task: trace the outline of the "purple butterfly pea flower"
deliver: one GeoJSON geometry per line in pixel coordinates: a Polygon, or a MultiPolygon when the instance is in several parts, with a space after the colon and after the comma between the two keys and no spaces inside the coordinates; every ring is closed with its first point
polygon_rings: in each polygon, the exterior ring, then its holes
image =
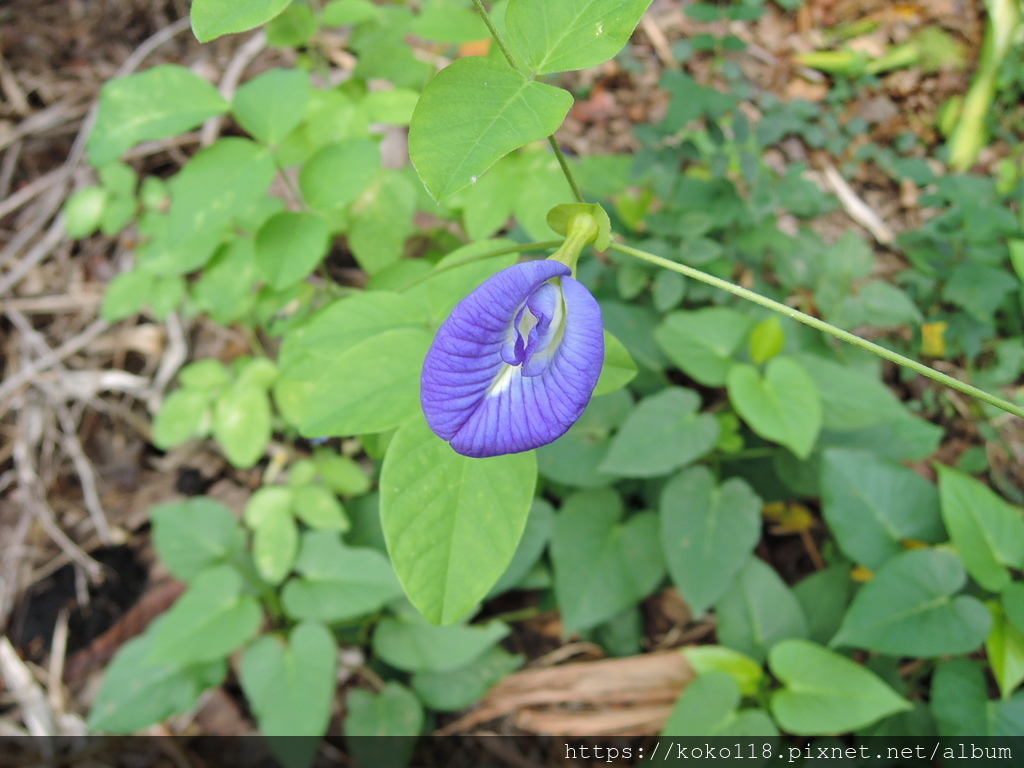
{"type": "Polygon", "coordinates": [[[421,402],[429,427],[458,453],[473,457],[486,457],[528,451],[550,443],[565,433],[582,414],[597,384],[604,358],[604,338],[600,307],[586,288],[572,277],[570,268],[559,261],[542,260],[517,264],[492,276],[460,302],[441,326],[426,357],[421,378],[421,402]]]}

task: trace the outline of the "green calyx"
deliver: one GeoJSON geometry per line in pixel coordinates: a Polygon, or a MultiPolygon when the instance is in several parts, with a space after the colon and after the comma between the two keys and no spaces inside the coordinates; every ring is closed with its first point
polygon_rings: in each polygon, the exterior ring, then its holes
{"type": "Polygon", "coordinates": [[[593,244],[597,250],[605,250],[611,242],[611,230],[609,217],[601,207],[595,204],[572,203],[557,206],[548,213],[547,222],[554,231],[565,236],[565,240],[555,253],[548,257],[566,264],[575,273],[577,261],[582,250],[586,245],[593,244]]]}

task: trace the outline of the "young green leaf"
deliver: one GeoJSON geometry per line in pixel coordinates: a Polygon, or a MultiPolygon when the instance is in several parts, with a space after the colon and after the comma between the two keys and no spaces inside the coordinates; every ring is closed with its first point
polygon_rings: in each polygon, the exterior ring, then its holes
{"type": "Polygon", "coordinates": [[[280,13],[290,4],[291,0],[194,0],[191,9],[192,29],[199,42],[205,43],[224,35],[247,31],[267,23],[280,13]]]}
{"type": "Polygon", "coordinates": [[[403,243],[412,230],[412,221],[416,208],[416,190],[411,181],[399,172],[389,170],[380,172],[352,205],[348,241],[357,262],[368,274],[374,274],[391,264],[398,262],[403,256],[403,243]]]}
{"type": "Polygon", "coordinates": [[[263,277],[272,288],[282,290],[304,279],[320,264],[330,247],[330,232],[327,223],[320,215],[289,211],[279,213],[269,218],[257,232],[255,240],[255,252],[256,262],[263,277]]]}
{"type": "Polygon", "coordinates": [[[276,171],[270,151],[249,140],[236,137],[226,137],[219,140],[198,152],[180,172],[168,182],[171,200],[169,214],[158,218],[159,226],[152,240],[140,254],[138,264],[154,274],[179,275],[192,271],[204,265],[230,231],[232,224],[265,196],[276,171]]]}
{"type": "Polygon", "coordinates": [[[303,534],[300,553],[295,566],[301,577],[290,579],[285,585],[282,598],[285,610],[292,617],[305,620],[344,621],[368,614],[380,609],[388,602],[401,595],[401,588],[390,564],[380,552],[367,548],[349,548],[340,543],[337,531],[310,531],[303,534]]]}
{"type": "Polygon", "coordinates": [[[389,551],[397,573],[411,602],[433,623],[450,624],[469,612],[488,592],[508,566],[522,534],[533,496],[536,479],[536,459],[533,451],[479,460],[462,456],[431,432],[417,406],[417,414],[399,429],[387,450],[381,476],[381,516],[389,551]]]}
{"type": "Polygon", "coordinates": [[[599,469],[602,473],[632,477],[652,477],[666,474],[698,459],[713,448],[719,433],[719,424],[713,415],[699,413],[700,397],[695,391],[676,387],[669,387],[643,399],[630,414],[614,438],[599,469]]]}
{"type": "Polygon", "coordinates": [[[326,145],[304,163],[297,180],[304,199],[312,210],[326,213],[339,210],[354,202],[375,179],[380,168],[380,151],[377,143],[367,139],[350,139],[326,145]]]}
{"type": "Polygon", "coordinates": [[[998,684],[1003,700],[1008,699],[1024,680],[1024,633],[1008,620],[1000,604],[993,601],[987,605],[993,619],[993,624],[985,643],[987,657],[992,667],[993,674],[998,684]]]}
{"type": "Polygon", "coordinates": [[[237,121],[249,134],[264,144],[277,145],[302,121],[304,112],[312,92],[309,73],[299,69],[275,69],[267,71],[239,87],[232,101],[232,110],[237,121]],[[273,105],[273,109],[268,109],[268,105],[273,105]]]}
{"type": "Polygon", "coordinates": [[[434,626],[413,610],[395,617],[386,618],[378,624],[373,637],[374,652],[393,667],[412,672],[424,671],[433,672],[442,672],[456,669],[474,661],[510,633],[508,626],[500,622],[493,622],[483,625],[469,625],[457,624],[445,626],[434,626]]]}
{"type": "Polygon", "coordinates": [[[637,374],[637,367],[625,346],[614,336],[606,330],[604,334],[605,344],[605,357],[600,377],[594,391],[593,396],[598,396],[618,390],[627,385],[637,374]]]}
{"type": "Polygon", "coordinates": [[[198,126],[209,118],[227,112],[228,104],[207,81],[182,66],[166,64],[157,66],[143,72],[108,81],[101,90],[98,114],[87,144],[90,162],[98,167],[118,158],[126,151],[142,141],[163,138],[187,131],[198,126]]]}
{"type": "Polygon", "coordinates": [[[758,693],[765,677],[761,664],[748,656],[732,649],[714,645],[700,645],[684,647],[681,652],[699,677],[714,671],[726,673],[735,681],[744,696],[753,697],[758,693]]]}
{"type": "Polygon", "coordinates": [[[505,14],[509,38],[535,73],[542,74],[589,68],[611,59],[624,47],[652,0],[563,0],[559,3],[545,0],[510,0],[505,14]]]}
{"type": "Polygon", "coordinates": [[[764,660],[769,650],[777,643],[786,639],[807,637],[807,621],[795,596],[773,569],[758,558],[750,558],[715,606],[719,621],[718,638],[721,644],[746,654],[759,661],[764,660]]]}
{"type": "Polygon", "coordinates": [[[215,404],[213,416],[212,434],[223,449],[229,461],[236,467],[247,468],[254,466],[264,454],[272,434],[272,417],[268,393],[260,387],[236,385],[222,394],[215,404]]]}
{"type": "Polygon", "coordinates": [[[240,553],[244,547],[245,535],[232,513],[219,502],[204,496],[177,503],[156,505],[150,512],[153,529],[153,543],[160,558],[176,578],[189,582],[210,567],[226,562],[229,558],[240,553]]]}
{"type": "Polygon", "coordinates": [[[185,442],[190,439],[203,437],[210,431],[212,398],[209,391],[185,388],[174,391],[165,399],[158,412],[153,424],[153,444],[162,449],[167,449],[185,442]]]}
{"type": "Polygon", "coordinates": [[[321,485],[304,485],[293,489],[293,509],[295,516],[312,529],[347,531],[350,526],[343,507],[332,491],[321,485]]]}
{"type": "Polygon", "coordinates": [[[622,520],[624,511],[621,498],[612,490],[578,492],[567,498],[556,518],[551,547],[551,555],[555,571],[555,590],[567,634],[593,627],[648,596],[663,578],[665,570],[658,542],[657,517],[653,512],[643,512],[622,520]]]}
{"type": "Polygon", "coordinates": [[[661,542],[670,575],[695,616],[702,613],[723,595],[736,575],[750,558],[761,533],[761,501],[746,482],[739,478],[732,478],[719,486],[706,466],[688,468],[671,479],[662,492],[660,505],[661,542]]]}
{"type": "Polygon", "coordinates": [[[991,591],[999,591],[1010,582],[1007,566],[1016,569],[1024,568],[1024,523],[1019,509],[1008,504],[981,483],[960,472],[941,465],[937,465],[942,516],[954,545],[961,556],[970,575],[982,586],[991,591]]]}
{"type": "Polygon", "coordinates": [[[735,408],[753,430],[761,436],[785,446],[800,458],[805,459],[810,455],[822,425],[822,406],[817,386],[801,365],[793,359],[776,357],[768,362],[763,379],[752,365],[737,364],[728,371],[727,384],[730,400],[735,408]]]}
{"type": "Polygon", "coordinates": [[[298,548],[298,529],[291,511],[292,501],[290,490],[279,486],[263,487],[250,497],[245,516],[246,524],[254,531],[253,548],[253,560],[261,576],[268,582],[275,585],[280,584],[292,569],[298,548]]]}
{"type": "Polygon", "coordinates": [[[909,710],[912,706],[869,670],[847,658],[808,641],[792,639],[781,642],[769,651],[768,662],[772,672],[785,686],[772,694],[770,705],[773,715],[783,729],[797,735],[824,735],[860,729],[896,712],[909,710]]]}
{"type": "Polygon", "coordinates": [[[442,200],[470,185],[499,159],[513,150],[554,133],[572,105],[572,96],[562,89],[532,81],[504,63],[480,57],[467,57],[457,60],[439,73],[428,83],[413,114],[409,139],[410,157],[426,188],[435,199],[442,200]]]}
{"type": "Polygon", "coordinates": [[[834,647],[856,647],[896,656],[910,655],[923,658],[972,652],[982,644],[991,626],[991,617],[983,605],[973,597],[955,594],[966,584],[966,575],[959,559],[952,552],[938,549],[911,550],[890,559],[856,595],[837,634],[829,644],[834,647]]]}

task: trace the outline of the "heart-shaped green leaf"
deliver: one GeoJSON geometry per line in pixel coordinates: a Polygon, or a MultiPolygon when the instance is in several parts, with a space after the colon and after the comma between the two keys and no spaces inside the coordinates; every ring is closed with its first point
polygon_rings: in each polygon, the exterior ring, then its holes
{"type": "Polygon", "coordinates": [[[566,499],[556,519],[551,551],[555,572],[555,587],[566,633],[594,627],[649,595],[664,575],[664,567],[658,543],[657,516],[652,512],[641,512],[623,521],[623,502],[613,490],[578,492],[566,499]]]}
{"type": "Polygon", "coordinates": [[[822,424],[822,406],[817,386],[800,364],[791,358],[777,357],[768,362],[763,379],[752,365],[740,364],[731,368],[727,376],[727,387],[732,404],[753,430],[761,436],[785,446],[800,458],[806,459],[811,453],[822,424]]]}
{"type": "Polygon", "coordinates": [[[825,453],[822,475],[823,507],[824,516],[842,551],[856,562],[876,570],[891,557],[904,551],[903,541],[912,540],[934,543],[945,540],[939,509],[938,495],[934,486],[916,473],[896,463],[885,461],[868,452],[842,449],[829,449],[825,453]]]}
{"type": "Polygon", "coordinates": [[[761,532],[761,501],[746,482],[738,478],[733,478],[718,486],[710,470],[702,466],[687,469],[674,477],[665,487],[661,496],[661,541],[669,572],[694,615],[701,614],[727,590],[733,579],[750,557],[761,532]]]}
{"type": "Polygon", "coordinates": [[[973,597],[955,594],[966,584],[966,574],[959,558],[950,551],[936,549],[911,550],[890,559],[856,595],[831,645],[863,648],[895,656],[934,657],[949,654],[968,653],[978,648],[987,636],[992,620],[984,605],[973,597]]]}
{"type": "Polygon", "coordinates": [[[701,457],[713,448],[719,433],[719,424],[713,415],[699,413],[700,397],[696,392],[678,387],[670,387],[642,400],[630,414],[612,441],[607,454],[599,469],[603,473],[633,477],[652,477],[666,474],[701,457]]]}
{"type": "Polygon", "coordinates": [[[820,735],[846,732],[864,727],[894,713],[911,709],[911,705],[872,672],[847,658],[808,641],[795,639],[780,642],[769,653],[769,666],[773,674],[784,684],[784,688],[772,694],[770,705],[776,720],[783,729],[797,735],[820,735]]]}
{"type": "Polygon", "coordinates": [[[350,548],[342,545],[336,531],[310,531],[304,534],[295,568],[301,575],[288,581],[283,590],[283,603],[287,613],[295,618],[328,621],[342,621],[355,618],[378,610],[401,594],[401,588],[390,564],[382,553],[370,548],[350,548]]]}

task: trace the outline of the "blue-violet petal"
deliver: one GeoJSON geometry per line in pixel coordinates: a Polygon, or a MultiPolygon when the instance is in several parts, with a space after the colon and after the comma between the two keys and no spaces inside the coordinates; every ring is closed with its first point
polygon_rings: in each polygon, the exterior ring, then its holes
{"type": "Polygon", "coordinates": [[[462,455],[484,457],[527,451],[549,443],[564,434],[584,411],[599,378],[604,358],[603,327],[599,305],[586,288],[572,277],[570,269],[560,262],[544,260],[517,264],[491,277],[459,303],[439,330],[425,360],[421,380],[421,402],[430,428],[462,455]]]}

